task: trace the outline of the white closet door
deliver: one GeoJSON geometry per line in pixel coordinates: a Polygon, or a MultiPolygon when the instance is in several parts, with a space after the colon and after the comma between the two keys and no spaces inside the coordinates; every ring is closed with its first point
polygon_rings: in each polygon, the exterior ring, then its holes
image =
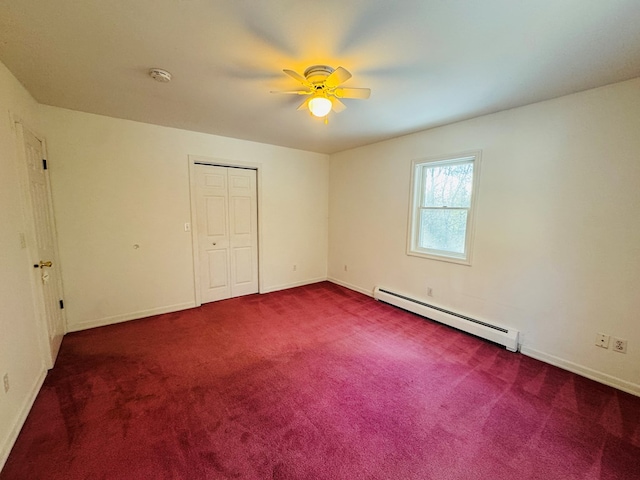
{"type": "Polygon", "coordinates": [[[201,299],[204,303],[258,292],[257,221],[256,170],[250,170],[204,165],[196,165],[196,191],[201,299]]]}
{"type": "Polygon", "coordinates": [[[235,297],[258,292],[258,263],[257,204],[256,171],[252,170],[233,168],[228,168],[229,201],[231,278],[231,296],[235,297]]]}

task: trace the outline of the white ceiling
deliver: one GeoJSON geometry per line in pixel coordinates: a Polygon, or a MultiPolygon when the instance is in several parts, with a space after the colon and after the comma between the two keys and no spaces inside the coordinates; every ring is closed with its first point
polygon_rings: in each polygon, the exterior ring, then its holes
{"type": "Polygon", "coordinates": [[[640,76],[640,0],[125,0],[0,0],[0,59],[40,103],[71,109],[319,152],[332,153],[408,133],[640,76]],[[281,69],[303,70],[314,63],[346,67],[354,76],[345,86],[372,88],[370,100],[345,100],[347,111],[331,115],[328,126],[297,108],[301,97],[269,94],[270,90],[298,87],[281,69]],[[173,75],[172,83],[158,84],[146,74],[150,67],[167,68],[173,75]]]}

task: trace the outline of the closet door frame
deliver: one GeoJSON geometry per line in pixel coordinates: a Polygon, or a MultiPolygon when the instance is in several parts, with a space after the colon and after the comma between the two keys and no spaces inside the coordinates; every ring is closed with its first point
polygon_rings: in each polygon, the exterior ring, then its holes
{"type": "Polygon", "coordinates": [[[202,298],[200,281],[200,266],[198,236],[197,216],[196,181],[196,173],[194,167],[196,163],[214,166],[251,169],[256,171],[257,195],[258,237],[258,285],[259,293],[264,293],[263,257],[262,216],[262,163],[240,161],[223,159],[211,157],[188,155],[188,163],[190,187],[190,199],[191,211],[190,220],[192,244],[193,268],[193,286],[195,306],[202,306],[202,298]]]}

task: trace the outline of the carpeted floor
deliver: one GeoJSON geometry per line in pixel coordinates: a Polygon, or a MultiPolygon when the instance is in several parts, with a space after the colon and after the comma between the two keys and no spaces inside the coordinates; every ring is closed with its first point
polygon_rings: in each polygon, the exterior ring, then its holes
{"type": "Polygon", "coordinates": [[[256,295],[209,304],[200,308],[66,335],[55,369],[50,372],[1,475],[0,480],[63,479],[67,480],[164,479],[349,479],[547,479],[640,479],[640,399],[394,308],[327,282],[264,295],[256,295]]]}

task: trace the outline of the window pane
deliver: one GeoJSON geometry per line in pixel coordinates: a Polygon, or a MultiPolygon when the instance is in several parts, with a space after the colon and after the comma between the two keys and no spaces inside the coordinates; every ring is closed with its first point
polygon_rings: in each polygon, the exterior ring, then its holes
{"type": "Polygon", "coordinates": [[[468,211],[455,209],[421,209],[420,214],[419,247],[421,248],[438,250],[461,254],[465,254],[465,236],[468,211]]]}
{"type": "Polygon", "coordinates": [[[464,163],[462,164],[424,167],[424,193],[422,206],[427,207],[469,207],[471,203],[471,199],[473,175],[473,163],[464,163]]]}

